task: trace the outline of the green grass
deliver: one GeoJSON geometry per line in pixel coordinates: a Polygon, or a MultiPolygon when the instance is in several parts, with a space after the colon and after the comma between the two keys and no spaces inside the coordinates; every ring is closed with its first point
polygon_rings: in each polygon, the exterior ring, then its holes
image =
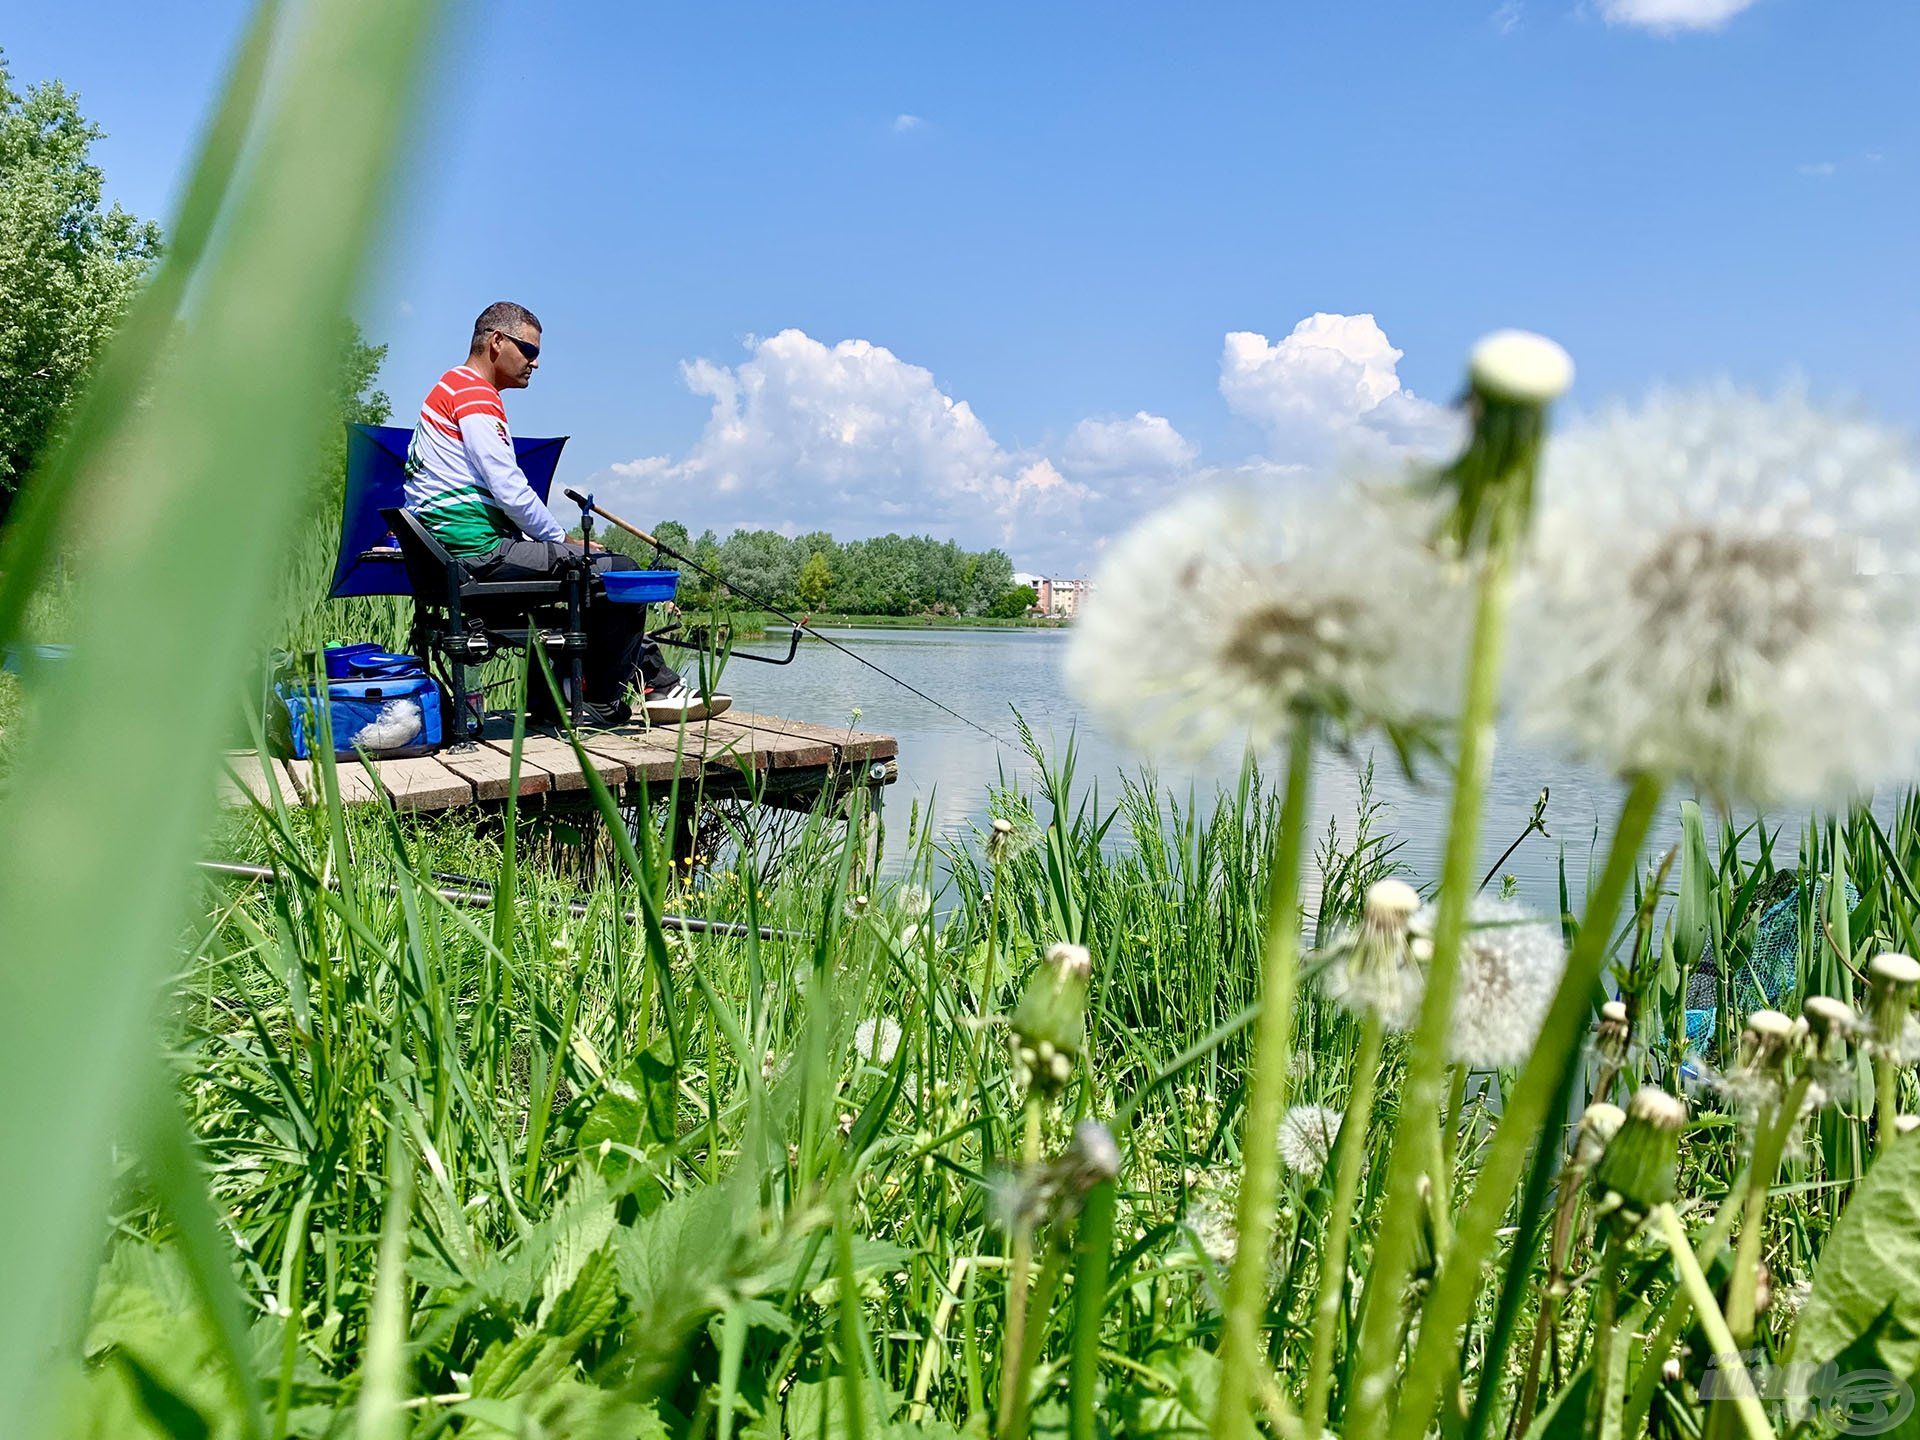
{"type": "MultiPolygon", "coordinates": [[[[333,1434],[370,1384],[384,1265],[404,1265],[396,1340],[405,1434],[707,1434],[849,1432],[850,1384],[875,1427],[916,1418],[927,1431],[983,1425],[1003,1384],[1004,1216],[1023,1119],[1002,1021],[1055,938],[1075,937],[1097,956],[1085,1064],[1042,1116],[1042,1152],[1063,1153],[1075,1116],[1107,1119],[1122,1144],[1109,1279],[1090,1303],[1076,1291],[1074,1188],[1037,1197],[1034,1425],[1064,1427],[1074,1329],[1094,1325],[1099,1412],[1116,1434],[1161,1434],[1205,1420],[1227,1255],[1208,1216],[1230,1208],[1262,916],[1248,880],[1268,864],[1276,800],[1254,770],[1208,815],[1179,813],[1143,779],[1103,811],[1079,798],[1064,756],[1034,793],[1000,792],[993,807],[1016,827],[1004,852],[964,847],[945,855],[931,919],[863,869],[857,830],[822,815],[777,856],[739,854],[692,886],[669,881],[653,815],[628,850],[610,827],[544,864],[517,838],[357,811],[232,818],[218,844],[285,875],[265,888],[209,882],[173,960],[164,1061],[205,1170],[244,1308],[244,1339],[225,1349],[195,1296],[176,1221],[136,1167],[121,1181],[115,1230],[85,1339],[61,1368],[69,1433],[156,1433],[170,1403],[239,1434],[226,1366],[242,1355],[247,1389],[290,1434],[333,1434]],[[803,941],[713,939],[659,928],[649,913],[694,912],[801,932],[803,941]],[[434,871],[498,884],[492,910],[461,911],[432,898],[434,871]],[[892,1062],[859,1046],[862,1020],[901,1027],[892,1062]],[[412,1197],[396,1212],[396,1165],[412,1197]]],[[[1283,1180],[1265,1324],[1283,1374],[1304,1374],[1324,1194],[1308,1177],[1283,1180]]],[[[1805,1277],[1870,1148],[1857,1117],[1792,1162],[1807,1199],[1774,1216],[1773,1284],[1783,1292],[1805,1277]]],[[[1810,858],[1856,853],[1856,945],[1913,923],[1902,876],[1920,861],[1920,810],[1909,804],[1883,846],[1867,816],[1808,834],[1810,858]]],[[[1334,925],[1395,858],[1369,807],[1318,846],[1319,926],[1334,925]]],[[[1307,988],[1296,1021],[1300,1101],[1340,1105],[1352,1081],[1356,1027],[1307,988]]],[[[1737,951],[1756,872],[1731,844],[1682,881],[1737,951]]],[[[1706,1108],[1683,1146],[1681,1194],[1713,1205],[1739,1169],[1737,1136],[1706,1108]]],[[[1637,1045],[1608,1093],[1673,1077],[1668,988],[1656,979],[1641,996],[1637,1045]]],[[[1376,1224],[1405,1046],[1389,1041],[1354,1213],[1376,1224]]],[[[1489,1076],[1471,1085],[1450,1143],[1456,1193],[1470,1182],[1501,1092],[1489,1076]]],[[[1588,1297],[1585,1227],[1576,1228],[1554,1399],[1580,1371],[1588,1297]]],[[[1661,944],[1652,930],[1616,955],[1631,983],[1644,983],[1661,944]]],[[[1524,1343],[1497,1391],[1510,1405],[1524,1343]]],[[[1681,1403],[1686,1384],[1657,1382],[1664,1404],[1681,1403]]],[[[1780,1345],[1787,1320],[1768,1316],[1764,1338],[1780,1345]]],[[[1675,1292],[1651,1289],[1648,1324],[1675,1292]]],[[[1820,982],[1812,945],[1799,983],[1820,982]]]]}

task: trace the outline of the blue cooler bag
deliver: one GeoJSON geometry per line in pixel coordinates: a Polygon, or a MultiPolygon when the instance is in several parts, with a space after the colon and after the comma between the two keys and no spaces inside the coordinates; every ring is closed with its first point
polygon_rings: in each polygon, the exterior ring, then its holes
{"type": "MultiPolygon", "coordinates": [[[[351,760],[360,750],[377,759],[429,755],[444,741],[442,694],[438,683],[428,674],[420,657],[390,653],[368,644],[329,649],[325,653],[325,701],[335,756],[351,760]]],[[[321,743],[322,730],[315,691],[308,685],[281,685],[276,689],[287,711],[289,749],[294,758],[310,759],[321,743]]]]}

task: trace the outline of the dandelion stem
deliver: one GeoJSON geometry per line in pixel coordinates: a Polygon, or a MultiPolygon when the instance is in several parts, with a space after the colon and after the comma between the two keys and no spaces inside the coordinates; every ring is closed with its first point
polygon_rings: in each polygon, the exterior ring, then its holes
{"type": "Polygon", "coordinates": [[[1074,1282],[1074,1322],[1069,1389],[1070,1405],[1069,1440],[1096,1440],[1095,1391],[1098,1377],[1100,1328],[1107,1292],[1116,1207],[1116,1186],[1114,1180],[1105,1180],[1094,1186],[1085,1199],[1077,1235],[1077,1267],[1074,1282]]]}
{"type": "Polygon", "coordinates": [[[992,888],[989,900],[985,957],[978,1002],[979,1017],[983,1022],[988,1019],[992,1006],[1001,886],[1000,879],[1001,860],[996,854],[991,863],[992,888]]]}
{"type": "Polygon", "coordinates": [[[1284,1105],[1293,1029],[1298,966],[1300,875],[1315,729],[1311,716],[1298,715],[1289,739],[1288,776],[1269,879],[1265,927],[1261,1009],[1257,1027],[1241,1148],[1243,1165],[1236,1222],[1237,1241],[1222,1318],[1222,1371],[1212,1427],[1213,1440],[1241,1440],[1253,1432],[1250,1404],[1254,1394],[1254,1372],[1262,1363],[1257,1333],[1264,1302],[1279,1165],[1276,1135],[1284,1105]]]}
{"type": "Polygon", "coordinates": [[[1388,1375],[1400,1346],[1402,1311],[1400,1298],[1412,1268],[1420,1196],[1417,1185],[1433,1148],[1447,1061],[1447,1032],[1451,1023],[1467,909],[1472,895],[1481,813],[1490,772],[1494,721],[1505,639],[1513,532],[1519,521],[1513,499],[1500,503],[1480,572],[1465,701],[1461,715],[1457,771],[1433,937],[1433,952],[1409,1061],[1402,1102],[1389,1153],[1387,1196],[1368,1282],[1373,1298],[1366,1308],[1354,1402],[1352,1434],[1380,1435],[1390,1388],[1388,1375]]]}
{"type": "Polygon", "coordinates": [[[1875,1156],[1883,1154],[1896,1135],[1898,1071],[1891,1054],[1880,1054],[1873,1057],[1872,1062],[1875,1079],[1875,1156]]]}
{"type": "Polygon", "coordinates": [[[1736,1342],[1744,1345],[1751,1337],[1754,1324],[1758,1274],[1765,1227],[1765,1214],[1774,1178],[1812,1079],[1804,1074],[1792,1081],[1779,1105],[1756,1134],[1743,1200],[1741,1224],[1726,1307],[1727,1322],[1736,1342]]]}
{"type": "Polygon", "coordinates": [[[1671,1203],[1660,1205],[1654,1213],[1655,1222],[1668,1242],[1675,1269],[1705,1331],[1719,1369],[1735,1371],[1733,1400],[1752,1440],[1773,1440],[1773,1433],[1711,1286],[1695,1256],[1683,1225],[1671,1203]]]}
{"type": "MultiPolygon", "coordinates": [[[[1031,1220],[1023,1213],[1016,1218],[1012,1240],[1004,1338],[1003,1378],[996,1432],[1001,1440],[1013,1440],[1025,1427],[1028,1352],[1025,1343],[1027,1298],[1031,1273],[1033,1229],[1031,1220]]],[[[1025,1126],[1018,1184],[1031,1184],[1039,1166],[1041,1144],[1042,1102],[1037,1093],[1029,1093],[1025,1103],[1025,1126]]]]}
{"type": "Polygon", "coordinates": [[[1617,1318],[1622,1241],[1617,1217],[1607,1221],[1598,1282],[1595,1293],[1591,1369],[1586,1432],[1598,1440],[1619,1440],[1619,1386],[1614,1374],[1615,1331],[1617,1318]]]}
{"type": "MultiPolygon", "coordinates": [[[[1638,868],[1639,851],[1660,801],[1661,781],[1644,775],[1634,778],[1619,817],[1602,873],[1592,892],[1564,974],[1532,1054],[1510,1093],[1424,1311],[1419,1341],[1405,1381],[1393,1433],[1395,1440],[1418,1438],[1459,1358],[1458,1334],[1471,1312],[1485,1262],[1532,1143],[1540,1136],[1569,1047],[1574,1046],[1590,1012],[1609,951],[1613,920],[1638,868]]],[[[1392,1232],[1383,1230],[1383,1246],[1392,1232]]]]}
{"type": "Polygon", "coordinates": [[[1375,1011],[1366,1011],[1345,1114],[1336,1143],[1334,1187],[1321,1249],[1318,1289],[1312,1328],[1312,1347],[1303,1412],[1304,1433],[1317,1437],[1325,1430],[1336,1340],[1343,1312],[1351,1224],[1361,1175],[1367,1156],[1367,1133],[1371,1118],[1385,1026],[1375,1011]]]}

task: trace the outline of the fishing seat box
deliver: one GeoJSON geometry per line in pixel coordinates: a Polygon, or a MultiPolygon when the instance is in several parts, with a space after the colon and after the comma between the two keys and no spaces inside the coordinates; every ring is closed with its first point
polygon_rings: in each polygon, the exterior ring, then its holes
{"type": "MultiPolygon", "coordinates": [[[[325,652],[326,727],[331,733],[336,759],[352,760],[362,751],[375,760],[429,755],[444,744],[444,705],[440,684],[428,674],[420,657],[388,653],[371,644],[331,648],[325,652]]],[[[279,737],[292,758],[311,759],[323,742],[319,698],[311,684],[283,683],[275,687],[284,712],[285,732],[279,737]]]]}

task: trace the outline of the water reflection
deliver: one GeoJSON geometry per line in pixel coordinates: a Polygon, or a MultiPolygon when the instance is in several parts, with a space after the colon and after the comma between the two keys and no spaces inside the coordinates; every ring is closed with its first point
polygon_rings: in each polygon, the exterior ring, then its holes
{"type": "MultiPolygon", "coordinates": [[[[1195,765],[1169,757],[1142,757],[1114,742],[1066,691],[1061,665],[1068,634],[1057,630],[858,630],[827,632],[876,663],[1002,737],[1001,745],[825,645],[807,642],[794,664],[781,668],[735,663],[726,682],[740,708],[842,726],[859,710],[858,727],[899,737],[901,780],[888,791],[889,862],[900,864],[908,806],[916,804],[938,834],[960,838],[984,824],[987,791],[1004,776],[1030,785],[1034,767],[1018,745],[1014,711],[1020,712],[1051,756],[1062,752],[1069,737],[1077,742],[1077,780],[1109,803],[1118,796],[1120,776],[1152,760],[1162,790],[1207,801],[1235,781],[1239,755],[1222,751],[1195,765]]],[[[1530,837],[1502,869],[1517,880],[1521,900],[1548,914],[1559,909],[1558,866],[1562,845],[1576,901],[1620,799],[1620,787],[1609,778],[1503,733],[1497,748],[1480,845],[1482,871],[1523,831],[1542,785],[1552,786],[1547,824],[1553,838],[1530,837]]],[[[1446,829],[1447,777],[1437,771],[1417,786],[1403,777],[1389,746],[1379,747],[1373,794],[1383,805],[1380,824],[1404,844],[1398,853],[1420,883],[1436,877],[1446,829]]],[[[1350,836],[1367,756],[1325,754],[1318,760],[1312,810],[1316,838],[1331,820],[1350,836]]],[[[1677,807],[1669,805],[1651,845],[1662,849],[1678,836],[1677,807]]]]}

